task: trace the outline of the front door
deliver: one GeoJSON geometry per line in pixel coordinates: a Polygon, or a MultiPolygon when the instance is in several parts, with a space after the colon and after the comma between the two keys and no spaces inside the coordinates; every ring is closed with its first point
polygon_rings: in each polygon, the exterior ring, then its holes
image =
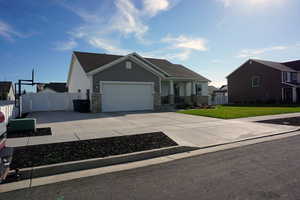
{"type": "Polygon", "coordinates": [[[293,103],[293,93],[292,88],[283,88],[284,99],[284,103],[293,103]]]}

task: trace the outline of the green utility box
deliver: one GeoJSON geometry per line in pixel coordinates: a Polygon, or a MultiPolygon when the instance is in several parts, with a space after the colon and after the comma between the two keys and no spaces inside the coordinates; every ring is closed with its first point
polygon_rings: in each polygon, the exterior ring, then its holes
{"type": "Polygon", "coordinates": [[[36,119],[32,118],[23,118],[21,119],[11,119],[8,124],[7,131],[10,132],[30,131],[36,132],[36,119]]]}

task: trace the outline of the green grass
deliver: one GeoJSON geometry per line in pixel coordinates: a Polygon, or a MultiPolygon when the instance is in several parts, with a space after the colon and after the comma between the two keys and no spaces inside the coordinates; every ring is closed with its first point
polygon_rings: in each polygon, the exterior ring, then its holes
{"type": "Polygon", "coordinates": [[[196,109],[184,110],[176,111],[179,113],[195,115],[211,117],[225,119],[231,119],[249,117],[268,115],[291,113],[300,112],[300,106],[259,106],[255,105],[257,106],[218,106],[214,109],[196,109]]]}

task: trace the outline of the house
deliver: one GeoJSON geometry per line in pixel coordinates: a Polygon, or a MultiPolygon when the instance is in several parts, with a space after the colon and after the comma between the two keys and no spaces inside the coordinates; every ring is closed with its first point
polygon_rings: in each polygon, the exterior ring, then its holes
{"type": "Polygon", "coordinates": [[[61,93],[68,92],[67,84],[66,83],[56,82],[51,82],[49,83],[41,83],[37,84],[37,93],[61,93]]]}
{"type": "Polygon", "coordinates": [[[0,84],[0,100],[4,100],[13,101],[15,100],[15,93],[13,83],[10,81],[1,81],[0,84]]]}
{"type": "Polygon", "coordinates": [[[215,90],[219,89],[214,86],[210,85],[208,87],[208,94],[211,96],[213,96],[215,90]]]}
{"type": "Polygon", "coordinates": [[[172,106],[178,104],[208,104],[208,84],[210,81],[206,78],[180,64],[174,64],[164,59],[146,58],[141,56],[136,53],[132,53],[125,56],[107,54],[103,54],[79,52],[73,52],[68,77],[67,85],[69,93],[74,93],[79,92],[85,94],[91,98],[91,111],[96,112],[129,111],[136,110],[160,110],[164,105],[172,106]]]}
{"type": "Polygon", "coordinates": [[[227,77],[228,85],[228,89],[229,103],[281,103],[279,102],[288,103],[300,103],[300,60],[293,61],[287,62],[275,62],[263,60],[254,59],[250,59],[243,64],[229,75],[227,77]]]}
{"type": "Polygon", "coordinates": [[[222,86],[218,89],[213,91],[214,95],[213,95],[214,97],[214,104],[227,104],[228,102],[228,92],[227,85],[224,85],[222,86]]]}

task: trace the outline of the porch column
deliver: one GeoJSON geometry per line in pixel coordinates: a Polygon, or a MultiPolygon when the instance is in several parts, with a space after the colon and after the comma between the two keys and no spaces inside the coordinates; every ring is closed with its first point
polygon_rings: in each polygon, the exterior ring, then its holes
{"type": "Polygon", "coordinates": [[[169,83],[170,83],[169,86],[170,86],[169,91],[169,104],[174,104],[175,103],[174,90],[174,84],[173,80],[170,80],[169,83]]]}
{"type": "Polygon", "coordinates": [[[293,103],[296,103],[297,101],[297,92],[296,87],[293,87],[292,90],[293,103]]]}
{"type": "Polygon", "coordinates": [[[192,82],[186,82],[185,85],[185,103],[189,105],[193,104],[192,103],[192,96],[191,98],[192,92],[192,82]]]}
{"type": "Polygon", "coordinates": [[[196,83],[194,80],[191,85],[192,85],[192,90],[191,88],[192,94],[191,100],[194,105],[197,105],[197,101],[196,90],[196,83]]]}
{"type": "Polygon", "coordinates": [[[193,80],[192,85],[192,95],[196,95],[196,84],[193,80]]]}

